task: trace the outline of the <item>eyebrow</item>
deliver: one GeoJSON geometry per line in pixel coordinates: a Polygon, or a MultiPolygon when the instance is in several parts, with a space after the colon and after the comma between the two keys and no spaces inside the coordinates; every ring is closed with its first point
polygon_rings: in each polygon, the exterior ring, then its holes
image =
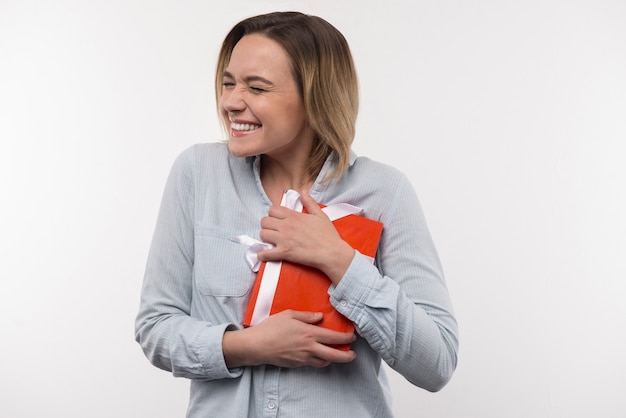
{"type": "MultiPolygon", "coordinates": [[[[272,85],[274,84],[270,81],[260,76],[256,75],[252,75],[247,77],[244,79],[247,83],[258,81],[268,85],[272,85]]],[[[226,77],[234,79],[235,77],[229,72],[228,71],[224,71],[223,76],[226,77]]]]}

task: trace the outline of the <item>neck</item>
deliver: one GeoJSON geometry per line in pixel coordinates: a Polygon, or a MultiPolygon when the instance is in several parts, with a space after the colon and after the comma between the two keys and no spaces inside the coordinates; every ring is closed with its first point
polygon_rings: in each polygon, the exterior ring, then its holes
{"type": "Polygon", "coordinates": [[[314,181],[308,176],[295,176],[289,177],[285,176],[281,176],[261,175],[261,181],[265,189],[276,189],[282,192],[289,189],[295,190],[299,192],[310,189],[314,181]]]}
{"type": "Polygon", "coordinates": [[[286,163],[278,161],[264,155],[261,161],[261,179],[264,184],[267,182],[275,184],[281,184],[287,188],[293,188],[297,190],[297,188],[301,187],[312,180],[312,177],[308,171],[306,165],[298,163],[295,161],[290,161],[286,163]]]}
{"type": "Polygon", "coordinates": [[[305,191],[308,192],[314,183],[312,176],[306,171],[306,167],[301,166],[289,167],[277,163],[266,158],[262,160],[261,169],[261,182],[266,193],[273,204],[279,204],[285,190],[292,189],[301,192],[305,191]]]}

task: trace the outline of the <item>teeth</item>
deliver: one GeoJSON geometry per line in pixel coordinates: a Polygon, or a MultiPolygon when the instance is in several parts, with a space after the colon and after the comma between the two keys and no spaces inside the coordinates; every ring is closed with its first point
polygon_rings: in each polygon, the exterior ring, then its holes
{"type": "Polygon", "coordinates": [[[239,131],[249,131],[257,129],[260,125],[250,124],[238,123],[232,122],[230,127],[234,130],[239,131]]]}

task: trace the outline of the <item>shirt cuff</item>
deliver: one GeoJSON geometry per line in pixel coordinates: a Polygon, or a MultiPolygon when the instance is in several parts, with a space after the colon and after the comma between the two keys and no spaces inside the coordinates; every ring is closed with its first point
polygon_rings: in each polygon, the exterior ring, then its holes
{"type": "Polygon", "coordinates": [[[373,265],[369,259],[361,254],[357,251],[349,267],[338,285],[331,285],[328,292],[330,296],[330,301],[337,310],[355,323],[366,308],[394,308],[397,301],[398,286],[392,281],[384,280],[381,276],[376,266],[373,265]]]}
{"type": "Polygon", "coordinates": [[[235,368],[229,369],[226,365],[223,353],[222,344],[223,336],[226,331],[234,330],[238,328],[233,324],[226,323],[209,327],[207,333],[203,335],[203,339],[209,343],[202,347],[201,353],[205,355],[200,355],[201,361],[205,368],[208,379],[234,378],[239,377],[243,372],[243,368],[235,368]]]}

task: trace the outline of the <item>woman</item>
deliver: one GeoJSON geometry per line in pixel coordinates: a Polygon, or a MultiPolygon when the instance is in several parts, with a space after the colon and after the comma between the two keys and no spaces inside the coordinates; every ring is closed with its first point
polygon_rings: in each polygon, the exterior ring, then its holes
{"type": "Polygon", "coordinates": [[[218,60],[216,79],[216,101],[229,138],[227,142],[194,145],[176,159],[167,182],[146,269],[139,313],[136,320],[136,337],[150,361],[156,366],[192,380],[188,417],[390,417],[393,413],[381,359],[416,386],[436,392],[450,380],[457,363],[457,327],[441,267],[417,197],[406,176],[393,168],[356,155],[351,151],[358,106],[357,78],[349,48],[342,34],[322,18],[294,12],[280,12],[248,18],[234,26],[224,40],[218,60]],[[319,312],[285,310],[247,328],[242,325],[256,275],[244,261],[246,248],[231,238],[245,234],[273,245],[257,254],[260,261],[290,261],[321,270],[333,282],[328,291],[332,305],[355,325],[356,333],[334,331],[315,325],[323,319],[319,312]],[[326,205],[345,202],[364,209],[367,217],[383,223],[384,227],[374,264],[342,239],[318,203],[326,205]],[[286,189],[299,190],[306,214],[279,205],[286,189]],[[350,344],[348,351],[336,346],[350,344]]]}

